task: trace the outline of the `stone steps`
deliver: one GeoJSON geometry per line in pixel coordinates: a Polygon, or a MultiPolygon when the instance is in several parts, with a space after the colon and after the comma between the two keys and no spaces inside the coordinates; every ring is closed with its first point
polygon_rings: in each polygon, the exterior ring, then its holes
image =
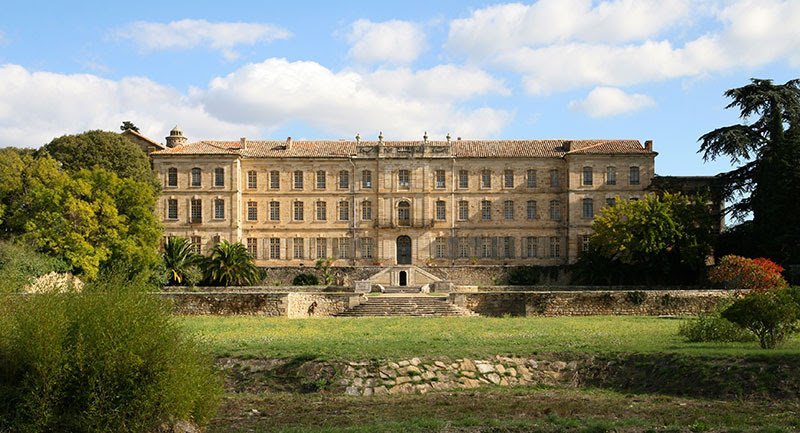
{"type": "Polygon", "coordinates": [[[343,317],[445,317],[468,316],[478,316],[475,313],[447,302],[446,298],[442,297],[420,296],[380,296],[371,297],[365,302],[353,308],[346,310],[336,316],[343,317]]]}
{"type": "Polygon", "coordinates": [[[386,286],[383,293],[392,294],[404,294],[421,293],[421,287],[417,286],[386,286]]]}

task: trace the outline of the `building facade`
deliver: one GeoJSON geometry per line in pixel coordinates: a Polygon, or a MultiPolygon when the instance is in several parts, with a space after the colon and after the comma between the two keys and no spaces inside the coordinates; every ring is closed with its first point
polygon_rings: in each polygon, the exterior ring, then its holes
{"type": "Polygon", "coordinates": [[[158,204],[167,236],[180,236],[191,240],[199,252],[205,253],[219,240],[240,241],[247,246],[259,266],[312,266],[318,258],[333,258],[335,266],[498,264],[557,265],[574,262],[581,250],[587,247],[592,220],[602,207],[616,200],[634,200],[644,195],[654,173],[653,143],[630,140],[457,140],[385,141],[382,136],[376,141],[294,141],[290,138],[284,141],[201,141],[190,143],[176,127],[167,138],[167,149],[151,152],[152,164],[164,188],[158,204]]]}

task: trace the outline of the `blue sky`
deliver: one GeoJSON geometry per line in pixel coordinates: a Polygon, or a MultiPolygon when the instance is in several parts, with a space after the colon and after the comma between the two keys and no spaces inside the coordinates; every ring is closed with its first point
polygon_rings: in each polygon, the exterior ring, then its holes
{"type": "Polygon", "coordinates": [[[38,1],[7,1],[0,16],[0,146],[38,147],[56,136],[92,129],[116,130],[123,120],[132,120],[147,135],[160,140],[178,123],[191,139],[286,138],[333,138],[372,137],[383,131],[386,139],[421,138],[425,130],[433,139],[445,137],[530,139],[551,138],[616,138],[653,139],[658,152],[657,173],[667,175],[713,174],[730,168],[727,161],[704,163],[696,151],[700,134],[737,121],[737,112],[725,109],[724,90],[745,85],[752,76],[784,82],[800,75],[800,0],[620,0],[616,1],[546,0],[528,3],[446,1],[365,2],[131,2],[84,1],[77,5],[38,1]]]}

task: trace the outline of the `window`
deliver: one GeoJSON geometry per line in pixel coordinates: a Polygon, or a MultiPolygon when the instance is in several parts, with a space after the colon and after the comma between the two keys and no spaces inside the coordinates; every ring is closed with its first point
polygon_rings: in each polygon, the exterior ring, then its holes
{"type": "Polygon", "coordinates": [[[438,189],[444,189],[445,187],[445,171],[441,169],[437,169],[434,176],[435,178],[435,188],[438,189]]]}
{"type": "Polygon", "coordinates": [[[447,258],[447,238],[441,237],[436,237],[434,243],[434,258],[447,258]]]}
{"type": "Polygon", "coordinates": [[[363,170],[362,173],[362,188],[372,188],[372,174],[370,170],[363,170]]]}
{"type": "Polygon", "coordinates": [[[550,258],[559,258],[561,255],[561,239],[558,237],[550,237],[550,258]]]}
{"type": "Polygon", "coordinates": [[[406,201],[401,201],[398,205],[398,225],[405,226],[410,226],[410,203],[406,201]]]}
{"type": "Polygon", "coordinates": [[[361,241],[361,257],[367,259],[373,258],[374,242],[373,238],[367,237],[365,238],[361,238],[360,243],[361,241]]]}
{"type": "Polygon", "coordinates": [[[610,197],[612,198],[606,198],[606,205],[609,206],[615,206],[616,201],[614,197],[610,197]]]}
{"type": "Polygon", "coordinates": [[[341,200],[343,201],[339,201],[338,205],[339,209],[338,208],[339,220],[342,221],[348,221],[350,218],[350,205],[349,207],[350,202],[345,200],[341,200]]]}
{"type": "Polygon", "coordinates": [[[492,257],[491,239],[488,237],[479,238],[479,250],[481,258],[488,258],[492,257]]]}
{"type": "Polygon", "coordinates": [[[249,201],[247,204],[247,220],[250,221],[257,221],[258,217],[257,212],[257,202],[253,201],[249,201]]]}
{"type": "Polygon", "coordinates": [[[316,211],[315,213],[317,222],[318,221],[326,221],[327,219],[327,206],[325,201],[317,201],[316,204],[316,211]]]}
{"type": "Polygon", "coordinates": [[[248,252],[253,258],[257,258],[258,256],[257,239],[255,238],[247,238],[247,248],[248,252]]]}
{"type": "Polygon", "coordinates": [[[337,258],[346,259],[350,257],[350,248],[351,244],[350,242],[350,238],[338,238],[337,258]]]}
{"type": "Polygon", "coordinates": [[[372,220],[372,210],[371,201],[367,200],[363,200],[361,207],[361,210],[362,220],[372,220]]]}
{"type": "Polygon", "coordinates": [[[247,187],[250,189],[256,189],[257,187],[257,172],[254,170],[249,170],[247,174],[247,187]]]}
{"type": "Polygon", "coordinates": [[[270,204],[270,218],[268,218],[272,221],[279,221],[280,219],[280,202],[276,201],[271,201],[270,204]]]}
{"type": "Polygon", "coordinates": [[[551,200],[549,204],[549,209],[550,219],[556,221],[560,221],[561,217],[560,206],[560,201],[558,200],[551,200]]]}
{"type": "Polygon", "coordinates": [[[486,169],[482,171],[481,178],[481,188],[491,188],[491,170],[486,169]]]}
{"type": "Polygon", "coordinates": [[[224,219],[225,217],[225,203],[224,199],[215,199],[214,202],[214,218],[217,219],[224,219]]]}
{"type": "Polygon", "coordinates": [[[302,238],[293,238],[293,258],[296,259],[302,259],[304,256],[304,239],[302,238]]]}
{"type": "Polygon", "coordinates": [[[281,246],[279,238],[270,238],[269,243],[270,259],[280,259],[281,246]]]}
{"type": "Polygon", "coordinates": [[[526,211],[526,215],[528,220],[535,220],[537,217],[537,202],[534,200],[530,200],[528,201],[527,202],[526,211]]]}
{"type": "Polygon", "coordinates": [[[481,219],[485,221],[487,221],[491,220],[492,206],[491,202],[488,200],[482,200],[481,203],[481,219]]]}
{"type": "Polygon", "coordinates": [[[304,185],[303,184],[304,179],[303,178],[303,172],[299,170],[293,172],[293,188],[296,189],[302,190],[304,185]]]}
{"type": "Polygon", "coordinates": [[[407,189],[410,188],[410,174],[409,170],[402,169],[404,170],[398,170],[398,182],[399,188],[403,189],[407,189]]]}
{"type": "Polygon", "coordinates": [[[191,181],[190,185],[193,187],[200,187],[201,185],[201,169],[199,168],[192,168],[191,171],[191,177],[190,181],[191,181]]]}
{"type": "Polygon", "coordinates": [[[172,167],[168,169],[167,174],[167,186],[170,187],[177,187],[178,181],[178,175],[177,168],[173,167],[172,167]]]}
{"type": "Polygon", "coordinates": [[[549,170],[550,186],[554,188],[559,187],[559,175],[558,170],[549,170]]]}
{"type": "Polygon", "coordinates": [[[639,167],[633,166],[632,165],[629,169],[629,184],[632,185],[639,185],[640,183],[640,171],[639,167]]]}
{"type": "Polygon", "coordinates": [[[280,189],[280,175],[279,171],[270,171],[270,189],[280,189]]]}
{"type": "Polygon", "coordinates": [[[167,204],[167,219],[174,220],[178,219],[178,200],[176,199],[168,199],[167,204]]]}
{"type": "Polygon", "coordinates": [[[513,220],[514,218],[514,202],[511,200],[505,200],[503,204],[503,209],[504,219],[507,220],[513,220]]]}
{"type": "Polygon", "coordinates": [[[524,250],[525,258],[533,258],[537,257],[538,253],[538,238],[530,236],[524,238],[524,250]]]}
{"type": "Polygon", "coordinates": [[[458,177],[458,187],[461,189],[467,189],[469,186],[469,174],[467,170],[459,170],[458,177]]]}
{"type": "Polygon", "coordinates": [[[202,199],[191,199],[190,204],[190,223],[197,223],[202,222],[202,199]]]}
{"type": "Polygon", "coordinates": [[[219,167],[214,169],[214,186],[217,187],[224,187],[224,183],[225,178],[224,173],[224,168],[219,167]]]}
{"type": "Polygon", "coordinates": [[[535,188],[537,185],[537,177],[536,170],[530,169],[527,172],[526,180],[528,189],[529,188],[535,188]]]}
{"type": "Polygon", "coordinates": [[[459,237],[458,240],[458,258],[470,258],[470,251],[469,238],[465,237],[459,237]]]}
{"type": "Polygon", "coordinates": [[[445,201],[441,200],[437,200],[435,203],[435,219],[439,221],[443,221],[446,220],[446,205],[445,201]]]}
{"type": "Polygon", "coordinates": [[[191,249],[197,254],[201,254],[201,248],[202,246],[201,241],[201,237],[197,236],[192,236],[190,237],[191,249]]]}
{"type": "Polygon", "coordinates": [[[339,172],[339,188],[342,189],[348,189],[349,187],[349,171],[343,170],[339,172]]]}
{"type": "Polygon", "coordinates": [[[327,252],[327,238],[316,238],[316,259],[324,259],[328,257],[327,252]]]}
{"type": "Polygon", "coordinates": [[[579,240],[580,244],[580,248],[581,252],[585,253],[589,251],[590,239],[590,235],[586,234],[580,236],[579,240]]]}
{"type": "Polygon", "coordinates": [[[593,185],[593,171],[592,167],[583,167],[582,174],[582,185],[586,186],[590,186],[593,185]]]}
{"type": "Polygon", "coordinates": [[[582,201],[582,217],[585,218],[593,218],[594,216],[594,212],[593,199],[589,198],[584,198],[582,201]]]}
{"type": "Polygon", "coordinates": [[[316,172],[316,189],[321,190],[325,190],[326,188],[326,172],[322,170],[320,170],[316,172]]]}
{"type": "Polygon", "coordinates": [[[460,201],[459,200],[458,209],[458,217],[459,221],[467,221],[469,216],[469,205],[468,201],[464,200],[460,201]]]}
{"type": "Polygon", "coordinates": [[[606,182],[607,185],[616,185],[616,168],[614,167],[607,167],[606,182]]]}
{"type": "Polygon", "coordinates": [[[502,241],[502,258],[514,258],[515,254],[514,237],[504,237],[499,239],[502,241]]]}
{"type": "Polygon", "coordinates": [[[503,180],[503,184],[504,188],[513,188],[514,186],[514,174],[513,170],[507,169],[505,171],[504,169],[503,180]]]}
{"type": "Polygon", "coordinates": [[[296,221],[303,221],[304,219],[304,205],[302,201],[295,201],[293,204],[293,220],[296,221]]]}

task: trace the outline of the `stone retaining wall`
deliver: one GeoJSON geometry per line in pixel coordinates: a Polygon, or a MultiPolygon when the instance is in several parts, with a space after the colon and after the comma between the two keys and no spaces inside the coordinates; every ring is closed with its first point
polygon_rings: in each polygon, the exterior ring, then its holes
{"type": "Polygon", "coordinates": [[[357,295],[345,293],[339,294],[292,293],[288,295],[287,317],[292,318],[327,317],[335,315],[360,304],[363,298],[361,295],[357,295]]]}
{"type": "Polygon", "coordinates": [[[229,292],[168,292],[158,294],[172,301],[176,314],[191,315],[253,315],[273,317],[305,318],[310,317],[329,317],[360,304],[364,298],[360,295],[349,293],[253,293],[229,292]]]}

